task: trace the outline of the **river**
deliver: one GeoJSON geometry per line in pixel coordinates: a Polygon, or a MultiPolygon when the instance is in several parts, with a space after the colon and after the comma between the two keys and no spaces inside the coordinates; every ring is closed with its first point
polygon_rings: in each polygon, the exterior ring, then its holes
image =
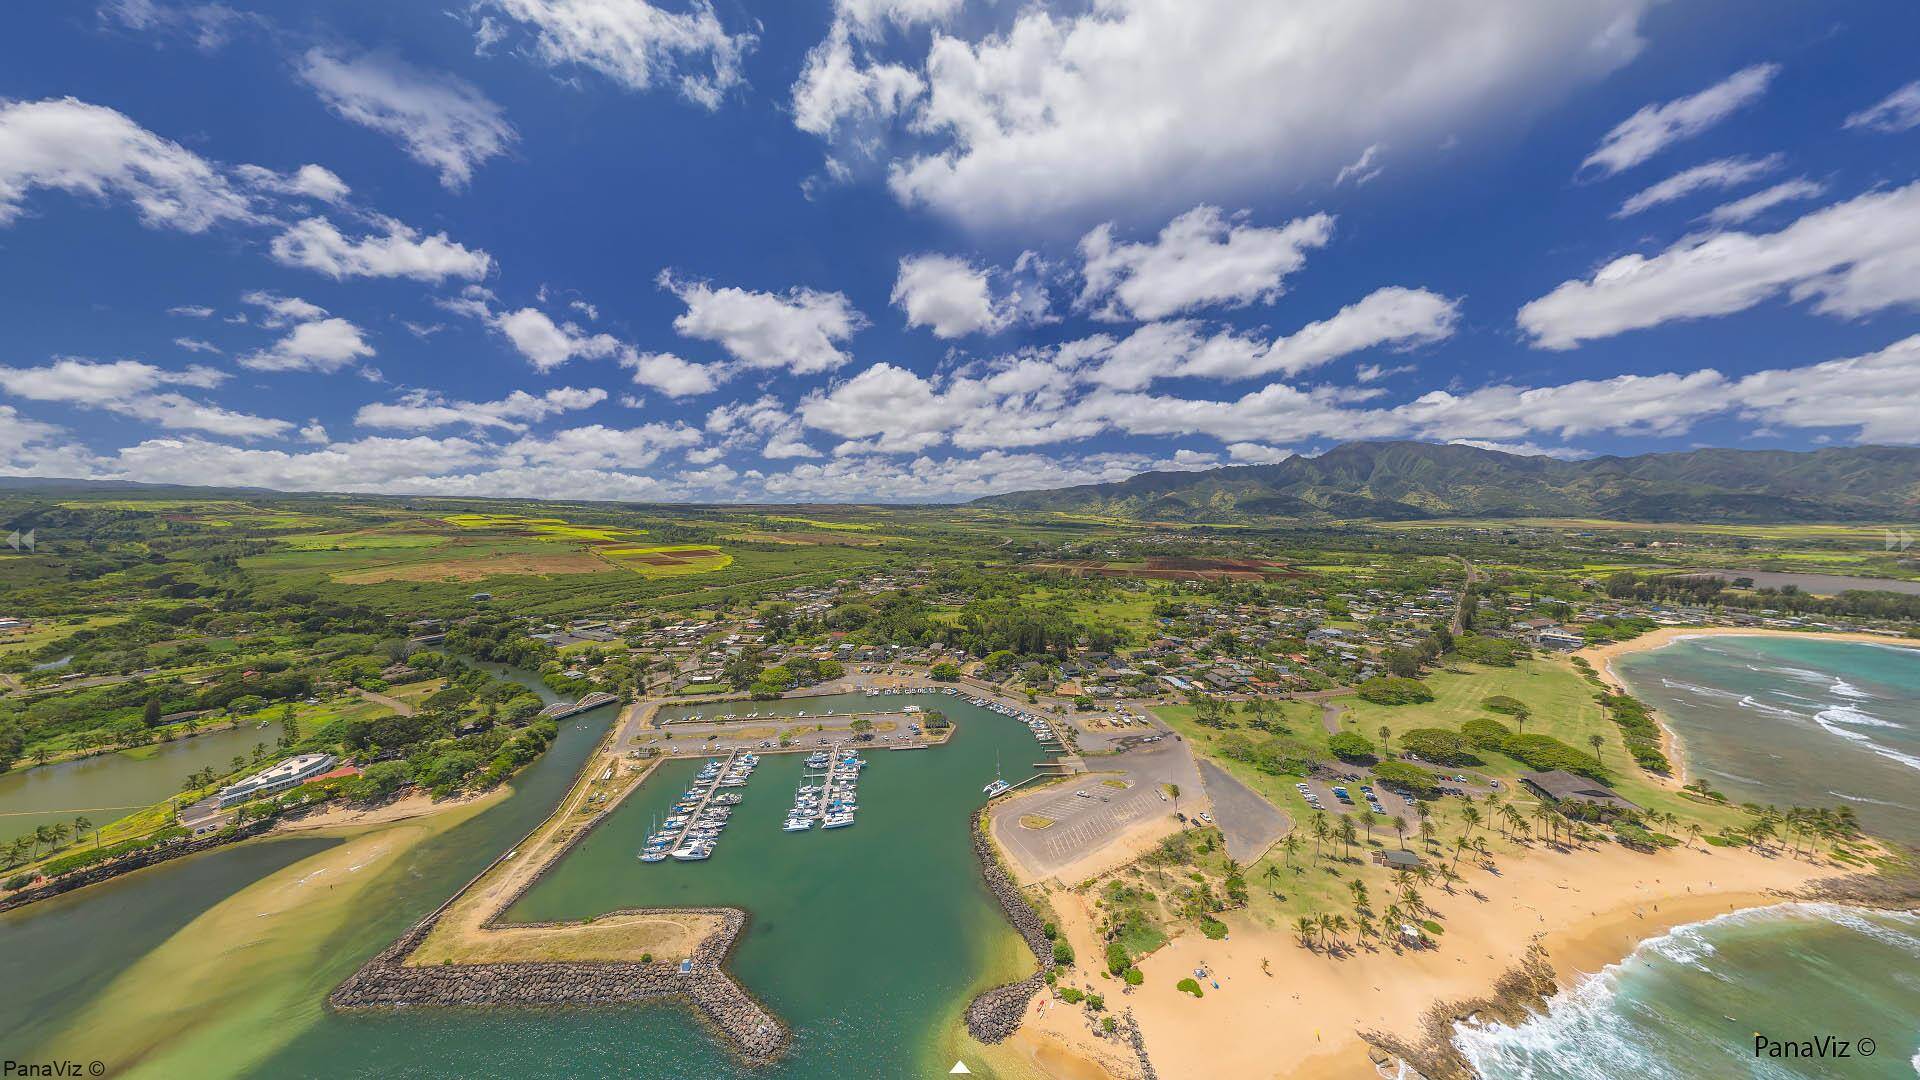
{"type": "MultiPolygon", "coordinates": [[[[1920,916],[1791,903],[1676,928],[1552,1001],[1545,1016],[1513,1027],[1463,1028],[1456,1041],[1484,1075],[1495,1080],[1589,1080],[1634,1075],[1700,1078],[1914,1077],[1920,1069],[1920,916]],[[1874,1052],[1844,1061],[1779,1059],[1755,1054],[1756,1033],[1778,1040],[1836,1038],[1873,1040],[1874,1052]]],[[[1689,771],[1737,801],[1852,807],[1870,831],[1907,844],[1920,842],[1920,649],[1793,637],[1692,637],[1614,661],[1614,669],[1637,696],[1656,708],[1682,739],[1689,771]]]]}
{"type": "Polygon", "coordinates": [[[235,756],[250,757],[255,747],[263,743],[271,750],[281,735],[281,725],[274,720],[263,727],[256,723],[156,744],[0,774],[0,842],[32,831],[37,826],[63,822],[70,825],[76,816],[85,816],[100,825],[178,794],[187,775],[209,765],[225,773],[235,756]]]}
{"type": "MultiPolygon", "coordinates": [[[[705,863],[640,864],[634,856],[652,819],[683,787],[694,763],[669,763],[518,904],[516,918],[581,917],[643,904],[722,903],[748,907],[753,917],[732,964],[739,978],[796,1028],[793,1054],[764,1075],[778,1077],[898,1076],[945,1070],[954,1057],[973,1054],[958,1020],[976,989],[1026,973],[1031,962],[981,882],[970,851],[967,822],[998,759],[1013,779],[1042,756],[1024,726],[950,696],[816,699],[786,704],[796,711],[897,709],[906,703],[941,708],[960,725],[948,745],[909,753],[869,750],[857,826],[789,835],[777,828],[801,769],[795,756],[767,754],[713,859],[705,863]]],[[[247,997],[285,999],[261,1020],[274,1032],[274,1047],[238,1068],[205,1065],[205,1075],[359,1076],[745,1075],[685,1008],[670,1004],[610,1009],[447,1011],[338,1015],[322,1009],[325,992],[533,827],[553,805],[615,715],[611,708],[568,720],[553,748],[515,781],[511,797],[419,845],[379,878],[325,939],[243,970],[259,983],[247,997]]],[[[102,990],[166,940],[195,932],[196,912],[218,905],[282,866],[297,873],[302,858],[336,841],[301,838],[240,845],[138,874],[0,918],[0,942],[34,941],[33,949],[0,948],[0,996],[0,1050],[117,1060],[113,1024],[79,1044],[68,1026],[107,1000],[142,1000],[141,987],[102,990]],[[41,984],[32,964],[60,955],[65,967],[53,985],[41,984]],[[162,914],[152,921],[131,915],[148,903],[162,914]]],[[[221,1002],[213,988],[170,986],[166,1015],[189,1018],[221,1002]]]]}
{"type": "Polygon", "coordinates": [[[1751,579],[1757,588],[1783,588],[1791,586],[1804,593],[1829,596],[1852,590],[1881,591],[1920,595],[1920,581],[1812,573],[1756,570],[1730,570],[1709,568],[1681,571],[1677,574],[1704,577],[1716,577],[1729,582],[1742,578],[1751,579]]]}

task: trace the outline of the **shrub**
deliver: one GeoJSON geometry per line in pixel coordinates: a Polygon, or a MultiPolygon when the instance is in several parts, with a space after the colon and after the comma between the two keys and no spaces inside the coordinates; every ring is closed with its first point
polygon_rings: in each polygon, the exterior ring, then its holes
{"type": "Polygon", "coordinates": [[[1069,943],[1063,940],[1056,940],[1053,946],[1053,960],[1055,964],[1065,966],[1072,966],[1075,961],[1074,951],[1069,943]]]}
{"type": "Polygon", "coordinates": [[[1526,704],[1512,697],[1504,695],[1496,695],[1486,699],[1483,703],[1483,707],[1490,711],[1518,717],[1530,716],[1530,710],[1526,704]]]}
{"type": "Polygon", "coordinates": [[[1104,996],[1098,993],[1092,992],[1086,993],[1086,1001],[1090,1011],[1098,1012],[1104,1010],[1104,996]]]}
{"type": "Polygon", "coordinates": [[[1516,734],[1506,739],[1502,748],[1504,752],[1537,771],[1563,770],[1606,782],[1607,776],[1592,755],[1568,745],[1553,737],[1539,734],[1516,734]]]}
{"type": "Polygon", "coordinates": [[[1180,980],[1176,984],[1176,990],[1190,994],[1196,998],[1204,997],[1203,991],[1197,981],[1189,977],[1180,980]]]}
{"type": "Polygon", "coordinates": [[[1129,967],[1124,972],[1122,976],[1125,982],[1130,986],[1139,986],[1143,984],[1144,980],[1144,974],[1138,967],[1129,967]]]}
{"type": "Polygon", "coordinates": [[[1381,762],[1374,767],[1373,774],[1376,782],[1391,789],[1408,793],[1422,799],[1431,799],[1439,793],[1439,785],[1433,774],[1416,766],[1400,762],[1381,762]]]}
{"type": "Polygon", "coordinates": [[[1123,973],[1131,967],[1131,960],[1124,946],[1119,941],[1110,941],[1106,947],[1106,959],[1109,972],[1116,975],[1123,973]]]}
{"type": "Polygon", "coordinates": [[[1466,737],[1458,732],[1440,728],[1414,728],[1402,734],[1398,740],[1401,751],[1412,753],[1423,760],[1441,765],[1453,766],[1479,763],[1479,759],[1472,754],[1466,737]]]}
{"type": "Polygon", "coordinates": [[[1342,731],[1331,736],[1328,741],[1329,750],[1335,755],[1345,760],[1353,761],[1373,757],[1374,745],[1363,736],[1354,732],[1342,731]]]}
{"type": "Polygon", "coordinates": [[[1372,703],[1389,706],[1406,704],[1430,702],[1435,699],[1431,692],[1418,680],[1408,678],[1385,676],[1377,676],[1361,682],[1357,690],[1361,698],[1372,703]]]}
{"type": "Polygon", "coordinates": [[[1419,925],[1427,932],[1436,936],[1444,934],[1445,930],[1441,924],[1431,919],[1422,919],[1419,925]]]}
{"type": "Polygon", "coordinates": [[[1079,989],[1072,987],[1064,987],[1059,990],[1059,997],[1068,1004],[1076,1004],[1082,1001],[1086,995],[1079,989]]]}
{"type": "Polygon", "coordinates": [[[1507,740],[1513,733],[1510,729],[1497,721],[1485,718],[1476,718],[1462,723],[1461,733],[1476,747],[1482,750],[1496,751],[1503,750],[1507,740]]]}
{"type": "Polygon", "coordinates": [[[1225,924],[1209,916],[1203,916],[1200,921],[1202,932],[1209,940],[1221,940],[1227,936],[1228,929],[1225,924]]]}
{"type": "Polygon", "coordinates": [[[39,874],[24,872],[8,877],[4,883],[4,888],[9,891],[15,891],[25,888],[38,880],[39,874]]]}
{"type": "Polygon", "coordinates": [[[1659,726],[1643,703],[1630,696],[1621,694],[1602,694],[1598,700],[1610,718],[1622,731],[1627,748],[1638,764],[1645,769],[1665,774],[1671,772],[1671,764],[1660,748],[1661,734],[1659,726]]]}
{"type": "Polygon", "coordinates": [[[1654,851],[1663,845],[1659,837],[1640,826],[1624,822],[1615,825],[1616,838],[1623,845],[1636,850],[1645,851],[1654,851]]]}

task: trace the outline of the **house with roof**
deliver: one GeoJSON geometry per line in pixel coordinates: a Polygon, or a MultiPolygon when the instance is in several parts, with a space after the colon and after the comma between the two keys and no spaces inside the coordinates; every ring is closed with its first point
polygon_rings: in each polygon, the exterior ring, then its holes
{"type": "Polygon", "coordinates": [[[1571,802],[1638,810],[1638,807],[1598,781],[1563,770],[1554,770],[1549,772],[1533,772],[1520,774],[1519,781],[1536,794],[1555,804],[1571,802]]]}

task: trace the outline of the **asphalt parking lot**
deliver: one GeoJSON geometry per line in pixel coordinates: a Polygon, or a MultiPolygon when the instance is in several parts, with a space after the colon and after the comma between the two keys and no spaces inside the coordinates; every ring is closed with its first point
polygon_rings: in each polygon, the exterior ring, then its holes
{"type": "Polygon", "coordinates": [[[1174,783],[1182,790],[1178,809],[1190,815],[1206,808],[1206,799],[1192,759],[1183,743],[1167,740],[1121,754],[1089,761],[1099,772],[1074,777],[1071,781],[998,802],[993,812],[995,835],[1022,866],[1036,877],[1047,877],[1093,853],[1138,824],[1174,814],[1174,802],[1164,796],[1164,785],[1174,783]],[[1044,829],[1031,829],[1020,824],[1021,817],[1044,817],[1053,823],[1044,829]],[[1126,785],[1117,788],[1109,780],[1126,785]]]}

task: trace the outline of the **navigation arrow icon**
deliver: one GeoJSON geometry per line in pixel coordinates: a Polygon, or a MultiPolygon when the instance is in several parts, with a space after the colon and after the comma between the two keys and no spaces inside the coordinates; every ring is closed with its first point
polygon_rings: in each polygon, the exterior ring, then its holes
{"type": "Polygon", "coordinates": [[[971,1075],[971,1070],[965,1065],[964,1061],[957,1060],[954,1065],[949,1071],[949,1075],[962,1074],[971,1075]]]}

